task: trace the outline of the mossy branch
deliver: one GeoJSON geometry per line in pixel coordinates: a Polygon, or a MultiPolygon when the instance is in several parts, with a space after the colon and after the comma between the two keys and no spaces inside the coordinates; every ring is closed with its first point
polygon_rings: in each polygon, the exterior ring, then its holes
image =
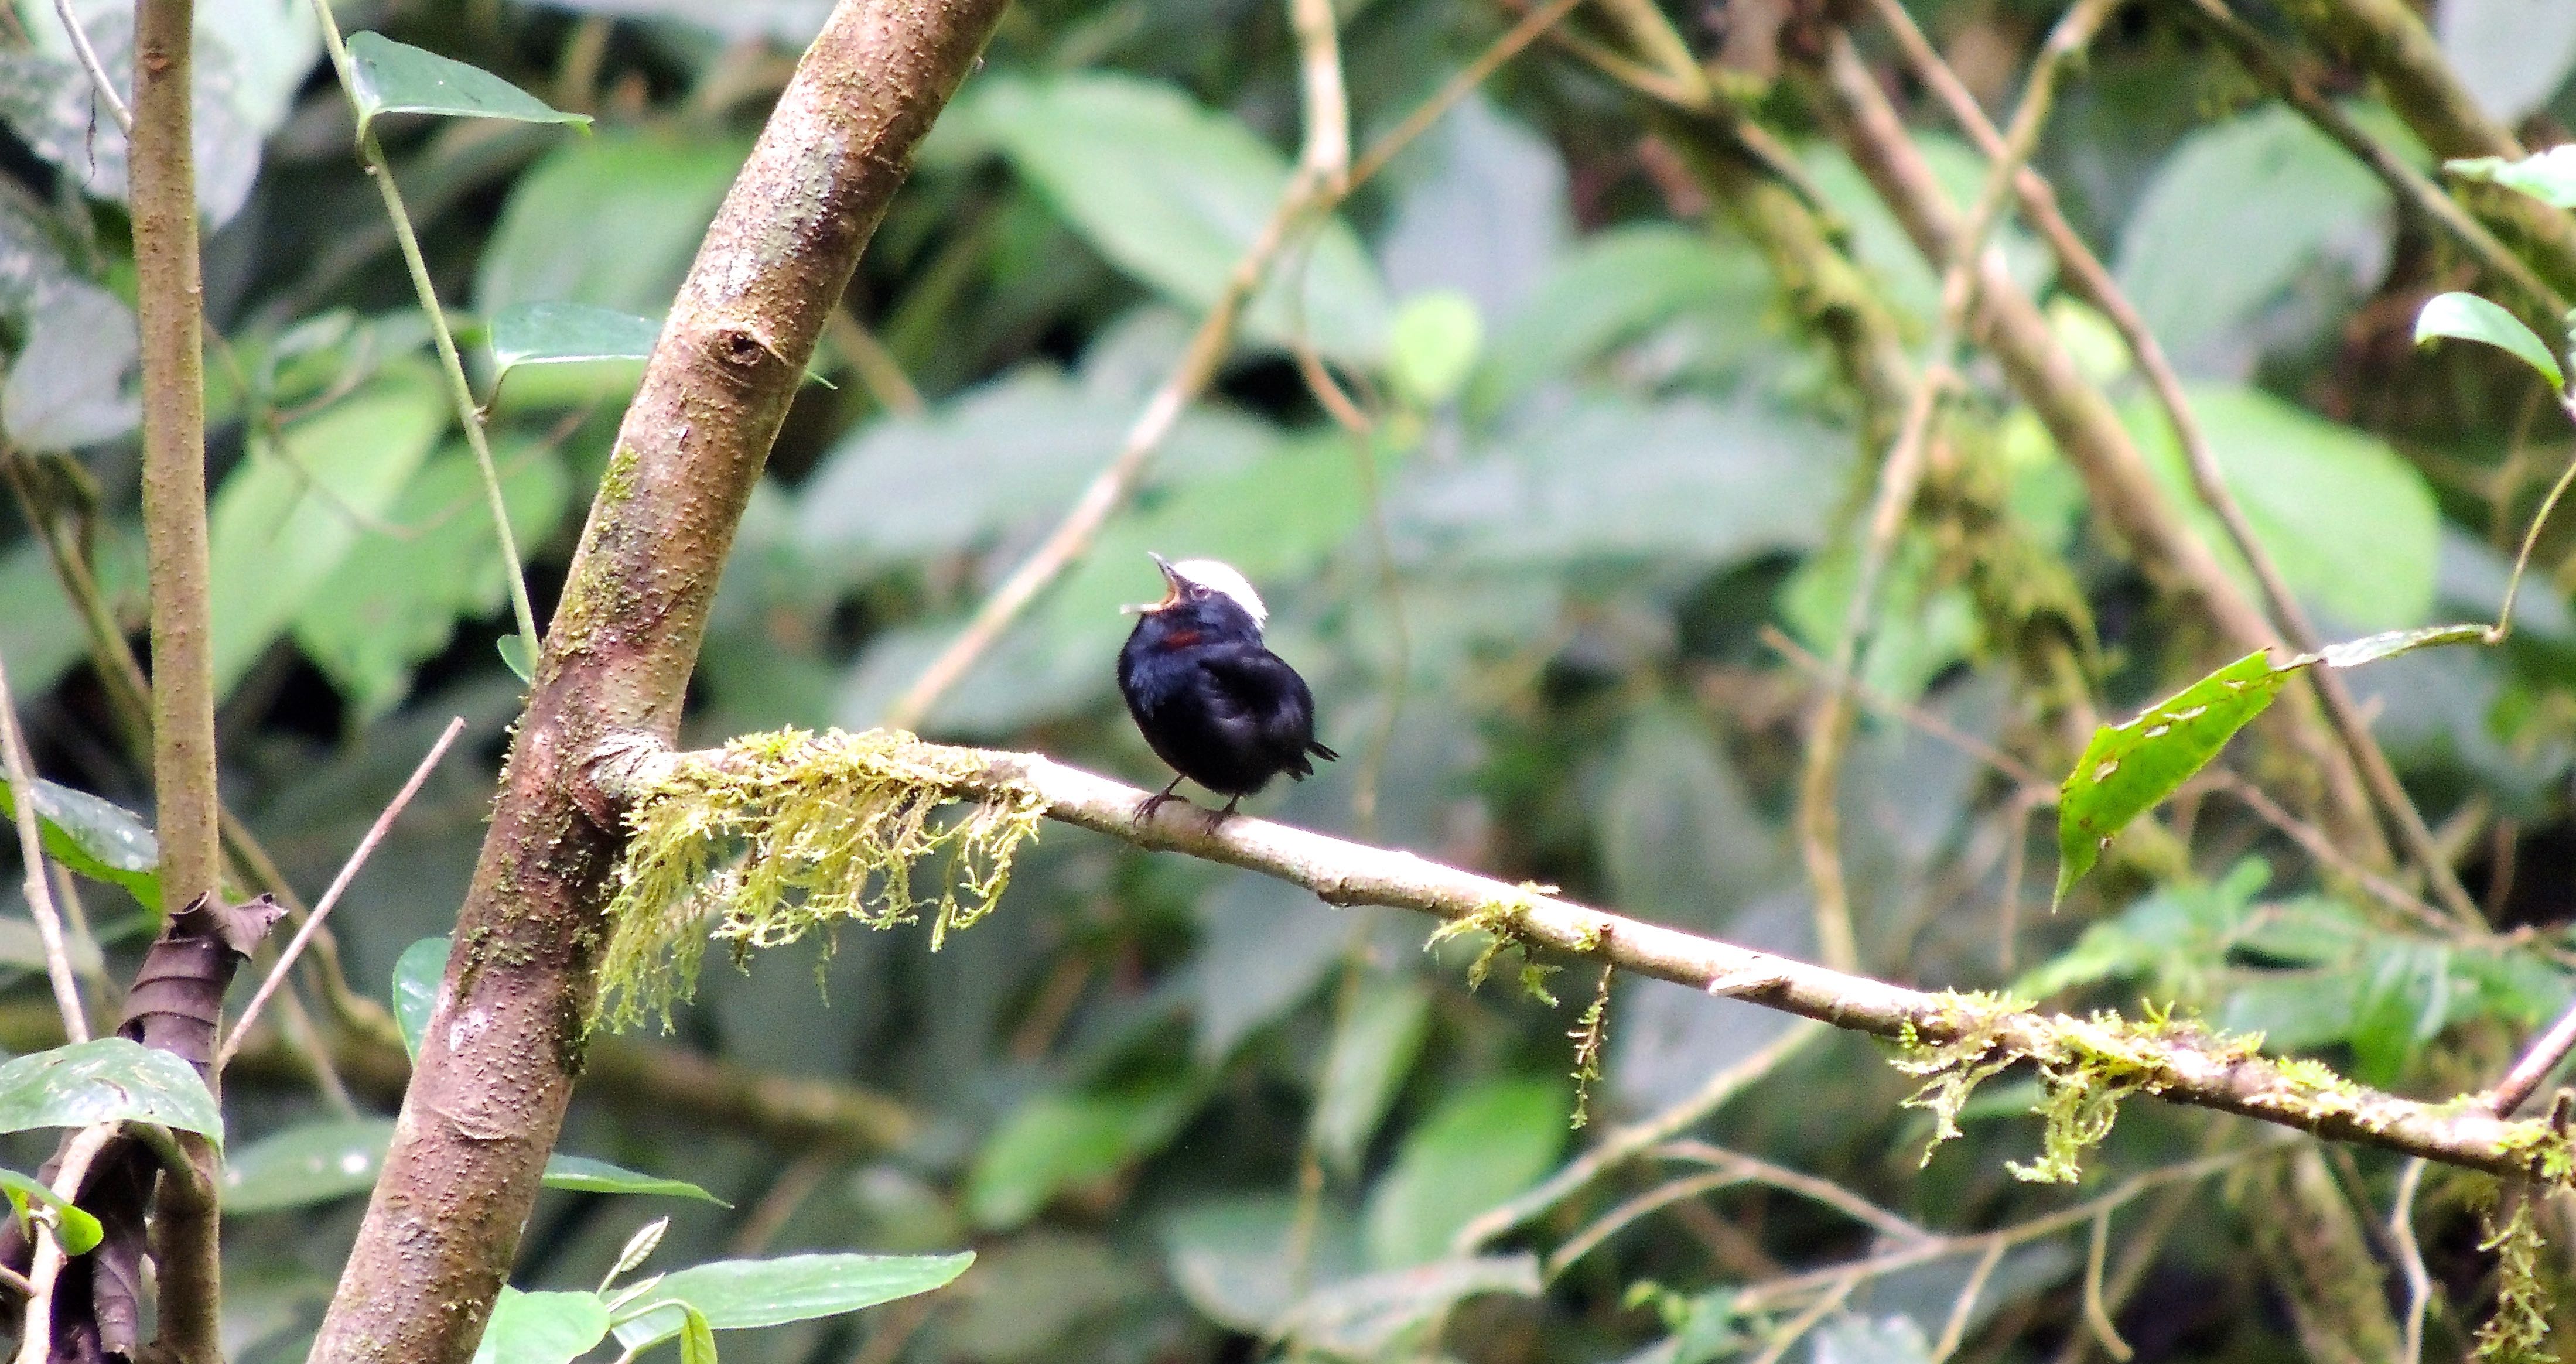
{"type": "Polygon", "coordinates": [[[2045,1014],[2003,997],[1916,991],[1581,906],[1538,888],[1510,884],[1414,856],[1240,815],[1212,823],[1204,811],[1168,806],[1148,820],[1135,817],[1146,791],[1039,755],[931,744],[899,734],[785,734],[742,740],[721,750],[677,753],[650,734],[632,731],[596,744],[580,761],[589,805],[628,813],[646,835],[632,840],[620,874],[622,913],[648,921],[637,942],[665,941],[675,912],[691,923],[715,902],[755,923],[815,922],[817,845],[778,838],[787,826],[838,837],[863,824],[889,841],[819,854],[866,876],[823,892],[853,922],[886,923],[930,905],[979,916],[1007,876],[1011,855],[1040,818],[1083,827],[1138,846],[1246,868],[1307,888],[1332,905],[1385,905],[1489,930],[1505,921],[1512,946],[1648,975],[1895,1041],[1926,1084],[1925,1106],[1954,1114],[1975,1080],[2025,1060],[2041,1068],[2051,1135],[2033,1175],[2061,1179],[2084,1144],[2107,1131],[2111,1102],[2135,1092],[2492,1173],[2566,1181],[2572,1171],[2569,1144],[2545,1119],[2505,1120],[2468,1099],[2435,1105],[2362,1089],[2314,1061],[2261,1058],[2252,1039],[2217,1036],[2175,1019],[2045,1014]],[[787,850],[787,863],[771,870],[691,862],[712,838],[787,850]],[[879,812],[854,824],[808,809],[838,782],[879,812]],[[947,887],[926,898],[897,870],[942,857],[947,887]],[[762,773],[786,773],[788,799],[761,794],[762,773]],[[746,888],[774,885],[779,908],[763,909],[746,888]],[[710,887],[679,873],[694,864],[719,878],[710,887]],[[770,812],[806,809],[779,826],[770,812]]]}

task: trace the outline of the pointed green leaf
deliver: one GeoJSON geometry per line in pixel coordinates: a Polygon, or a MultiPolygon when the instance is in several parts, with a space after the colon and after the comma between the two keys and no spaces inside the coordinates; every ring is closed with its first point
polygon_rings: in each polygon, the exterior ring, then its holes
{"type": "Polygon", "coordinates": [[[188,1062],[169,1052],[150,1049],[123,1037],[108,1037],[31,1054],[0,1064],[0,1132],[53,1127],[78,1127],[123,1120],[147,1121],[203,1134],[220,1147],[225,1132],[220,1111],[202,1079],[188,1062]]]}
{"type": "Polygon", "coordinates": [[[559,111],[487,71],[368,32],[360,32],[347,40],[362,135],[374,117],[386,113],[419,113],[467,117],[489,117],[521,122],[589,124],[589,115],[559,111]]]}
{"type": "Polygon", "coordinates": [[[1332,1168],[1346,1172],[1356,1169],[1389,1104],[1416,1059],[1428,1027],[1430,996],[1419,981],[1374,979],[1359,994],[1332,1039],[1312,1121],[1319,1151],[1332,1168]]]}
{"type": "Polygon", "coordinates": [[[718,1364],[718,1356],[711,1325],[705,1315],[694,1307],[682,1304],[683,1324],[680,1343],[682,1364],[718,1364]]]}
{"type": "MultiPolygon", "coordinates": [[[[135,814],[98,797],[39,778],[31,778],[40,838],[47,854],[74,873],[123,886],[148,908],[159,907],[158,846],[152,830],[135,814]]],[[[6,776],[0,776],[0,820],[14,820],[16,811],[12,788],[6,776]]]]}
{"type": "Polygon", "coordinates": [[[568,1364],[596,1346],[607,1334],[610,1316],[596,1293],[583,1291],[525,1292],[504,1286],[473,1358],[473,1364],[568,1364]]]}
{"type": "Polygon", "coordinates": [[[495,389],[512,368],[527,365],[562,364],[617,360],[647,360],[663,325],[659,320],[586,304],[562,302],[530,302],[508,306],[493,315],[488,326],[488,344],[493,364],[495,389]]]}
{"type": "Polygon", "coordinates": [[[533,658],[525,639],[517,635],[502,636],[496,643],[497,652],[508,668],[523,683],[533,683],[533,658]]]}
{"type": "Polygon", "coordinates": [[[698,1310],[713,1330],[747,1329],[840,1314],[937,1289],[952,1281],[974,1261],[972,1251],[950,1255],[898,1256],[822,1254],[710,1262],[669,1274],[655,1286],[648,1305],[613,1328],[620,1344],[635,1352],[680,1333],[685,1321],[681,1303],[698,1310]]]}
{"type": "Polygon", "coordinates": [[[2453,160],[2444,163],[2444,170],[2463,178],[2490,181],[2519,191],[2561,209],[2576,208],[2576,143],[2551,148],[2516,161],[2487,157],[2453,160]]]}
{"type": "Polygon", "coordinates": [[[417,1061],[424,1032],[435,1006],[450,950],[450,938],[442,936],[419,940],[408,946],[397,960],[392,979],[392,1010],[408,1054],[417,1061]]]}
{"type": "Polygon", "coordinates": [[[699,1186],[683,1180],[653,1176],[592,1158],[560,1154],[550,1157],[541,1180],[545,1187],[572,1191],[617,1194],[659,1195],[696,1199],[728,1208],[732,1206],[699,1186]]]}
{"type": "Polygon", "coordinates": [[[2123,726],[2099,728],[2062,787],[2059,809],[2061,864],[2054,897],[2057,901],[2096,863],[2101,848],[2132,819],[2164,799],[2213,758],[2234,734],[2268,707],[2290,674],[2305,661],[2277,669],[2260,649],[2207,676],[2123,726]]]}
{"type": "Polygon", "coordinates": [[[79,1256],[96,1247],[103,1240],[103,1229],[97,1218],[62,1198],[41,1181],[13,1170],[0,1169],[0,1193],[4,1193],[16,1214],[23,1221],[27,1215],[27,1202],[32,1199],[50,1207],[56,1215],[57,1234],[66,1253],[79,1256]]]}
{"type": "Polygon", "coordinates": [[[257,1213],[308,1206],[371,1190],[381,1169],[396,1126],[390,1118],[318,1121],[284,1129],[232,1153],[220,1176],[222,1210],[226,1215],[257,1213]]]}
{"type": "Polygon", "coordinates": [[[2553,388],[2564,388],[2565,378],[2559,359],[2536,332],[2499,305],[2477,295],[2452,291],[2430,299],[2418,314],[2413,340],[2419,345],[2438,337],[2472,340],[2502,349],[2522,360],[2549,381],[2553,388]]]}

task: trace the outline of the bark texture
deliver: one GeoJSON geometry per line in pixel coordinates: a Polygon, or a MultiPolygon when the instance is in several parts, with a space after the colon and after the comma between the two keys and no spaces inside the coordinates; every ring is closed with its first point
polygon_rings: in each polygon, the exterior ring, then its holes
{"type": "Polygon", "coordinates": [[[929,125],[976,59],[1004,8],[1002,0],[843,0],[803,60],[700,248],[621,428],[555,618],[507,767],[447,974],[384,1171],[311,1358],[391,1364],[461,1364],[470,1358],[512,1259],[581,1064],[610,869],[619,846],[611,811],[577,803],[574,762],[612,728],[673,735],[714,592],[739,518],[820,333],[929,125]]]}

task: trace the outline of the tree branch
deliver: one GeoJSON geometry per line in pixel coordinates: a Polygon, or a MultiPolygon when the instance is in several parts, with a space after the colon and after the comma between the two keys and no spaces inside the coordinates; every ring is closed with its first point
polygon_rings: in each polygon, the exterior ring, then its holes
{"type": "Polygon", "coordinates": [[[1033,804],[1041,815],[1150,850],[1170,851],[1258,872],[1300,886],[1337,906],[1380,905],[1410,910],[1491,934],[1498,943],[1615,967],[1895,1041],[1915,1055],[1984,1071],[2020,1060],[2088,1071],[2126,1090],[2475,1169],[2523,1176],[2555,1136],[2544,1120],[2507,1121],[2477,1105],[2425,1103],[2362,1089],[2309,1064],[2280,1064],[2259,1056],[2245,1040],[2214,1036],[2187,1024],[2044,1014],[1993,997],[1917,991],[1582,906],[1539,887],[1512,885],[1398,850],[1369,846],[1245,816],[1211,820],[1205,811],[1167,806],[1150,819],[1137,818],[1145,791],[1040,755],[904,741],[888,752],[884,735],[772,738],[754,747],[674,753],[651,734],[611,735],[579,760],[602,807],[628,809],[657,797],[683,772],[752,771],[792,750],[800,767],[831,763],[839,751],[920,773],[949,798],[1033,804]]]}
{"type": "Polygon", "coordinates": [[[930,123],[971,67],[1003,11],[1003,0],[842,0],[806,54],[705,238],[619,432],[538,667],[426,1040],[381,1177],[313,1353],[336,1364],[461,1364],[472,1355],[534,1202],[539,1176],[582,1065],[615,838],[602,810],[584,810],[565,764],[613,725],[673,734],[713,597],[739,519],[822,329],[930,123]]]}

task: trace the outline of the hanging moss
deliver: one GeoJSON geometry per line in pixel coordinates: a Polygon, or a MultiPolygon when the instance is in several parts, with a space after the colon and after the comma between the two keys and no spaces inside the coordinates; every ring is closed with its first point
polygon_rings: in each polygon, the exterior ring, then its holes
{"type": "Polygon", "coordinates": [[[2558,1356],[2544,1347],[2550,1333],[2549,1311],[2551,1296],[2541,1274],[2541,1256],[2545,1243],[2534,1214],[2539,1192],[2521,1188],[2508,1197],[2512,1210],[2500,1216],[2491,1206],[2486,1217],[2487,1234],[2479,1248],[2497,1253],[2497,1306],[2477,1332],[2474,1359],[2483,1364],[2555,1364],[2558,1356]]]}
{"type": "Polygon", "coordinates": [[[972,756],[916,744],[909,735],[884,731],[814,734],[790,730],[735,739],[716,762],[686,757],[629,810],[630,838],[609,910],[612,927],[592,1022],[623,1029],[657,1013],[667,1030],[673,1005],[690,997],[709,940],[731,943],[737,957],[851,923],[880,930],[930,919],[932,948],[989,912],[1006,886],[1019,845],[1035,836],[1046,802],[1034,791],[1006,783],[969,802],[951,794],[987,774],[972,756]]]}

